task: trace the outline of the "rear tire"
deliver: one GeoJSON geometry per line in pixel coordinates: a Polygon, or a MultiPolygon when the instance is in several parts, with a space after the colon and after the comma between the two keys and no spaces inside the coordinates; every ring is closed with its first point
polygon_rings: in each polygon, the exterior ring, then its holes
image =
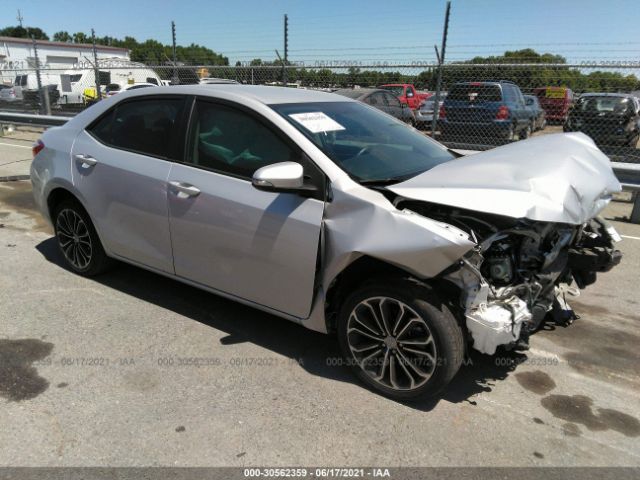
{"type": "Polygon", "coordinates": [[[112,266],[113,260],[106,255],[96,231],[87,212],[77,200],[66,200],[56,206],[53,216],[54,231],[57,243],[68,267],[76,273],[89,277],[102,273],[112,266]]]}
{"type": "Polygon", "coordinates": [[[532,125],[530,122],[520,133],[518,137],[520,141],[521,140],[524,140],[530,137],[533,130],[532,125]]]}
{"type": "Polygon", "coordinates": [[[338,316],[338,338],[342,355],[357,377],[370,387],[394,400],[436,395],[450,382],[461,366],[464,354],[464,338],[462,329],[449,309],[433,290],[427,286],[407,279],[390,279],[385,278],[367,282],[351,294],[341,306],[338,316]]]}

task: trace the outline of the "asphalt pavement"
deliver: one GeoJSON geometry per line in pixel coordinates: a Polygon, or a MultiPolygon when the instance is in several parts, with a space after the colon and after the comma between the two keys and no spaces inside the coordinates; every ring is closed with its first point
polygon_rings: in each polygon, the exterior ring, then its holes
{"type": "MultiPolygon", "coordinates": [[[[604,212],[622,235],[623,262],[572,302],[580,318],[569,327],[550,325],[532,338],[532,349],[525,354],[503,353],[494,358],[474,353],[443,395],[437,399],[399,404],[365,389],[345,367],[337,365],[336,339],[310,331],[286,321],[125,264],[94,280],[80,277],[66,270],[47,225],[35,210],[28,181],[0,182],[0,466],[241,466],[252,465],[519,466],[638,466],[640,462],[640,295],[638,286],[640,263],[640,226],[627,223],[631,203],[616,200],[604,212]]],[[[0,144],[0,161],[23,158],[29,150],[0,144]]]]}

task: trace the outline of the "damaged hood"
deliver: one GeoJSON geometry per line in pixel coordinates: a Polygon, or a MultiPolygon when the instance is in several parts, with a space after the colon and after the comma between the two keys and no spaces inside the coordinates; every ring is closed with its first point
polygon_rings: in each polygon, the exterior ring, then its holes
{"type": "Polygon", "coordinates": [[[613,173],[609,158],[600,151],[589,137],[581,133],[547,135],[514,143],[444,163],[406,181],[387,188],[396,194],[406,198],[517,218],[525,218],[536,221],[582,224],[597,215],[609,202],[612,193],[621,191],[621,186],[613,173]]]}

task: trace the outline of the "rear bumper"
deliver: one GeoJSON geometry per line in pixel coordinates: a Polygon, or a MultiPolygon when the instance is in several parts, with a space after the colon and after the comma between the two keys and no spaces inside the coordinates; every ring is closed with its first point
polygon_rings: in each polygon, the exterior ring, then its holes
{"type": "Polygon", "coordinates": [[[578,131],[584,133],[593,139],[596,144],[603,145],[624,145],[631,141],[634,137],[638,135],[638,132],[634,130],[630,131],[625,130],[619,131],[612,131],[609,129],[604,130],[595,128],[570,128],[565,124],[563,129],[565,132],[578,131]]]}
{"type": "Polygon", "coordinates": [[[417,122],[431,122],[433,121],[434,113],[433,111],[425,111],[417,110],[413,113],[415,114],[415,118],[417,122]]]}

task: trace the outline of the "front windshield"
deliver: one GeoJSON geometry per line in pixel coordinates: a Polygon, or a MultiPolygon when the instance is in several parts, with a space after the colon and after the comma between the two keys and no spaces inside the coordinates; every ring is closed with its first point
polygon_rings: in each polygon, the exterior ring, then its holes
{"type": "Polygon", "coordinates": [[[405,180],[454,158],[452,154],[443,146],[401,122],[373,108],[358,102],[320,102],[314,103],[282,104],[270,106],[278,113],[304,134],[333,161],[356,180],[365,183],[393,183],[405,180]]]}
{"type": "Polygon", "coordinates": [[[578,106],[582,112],[607,113],[615,113],[620,114],[627,113],[631,108],[631,104],[630,99],[622,97],[616,97],[612,96],[610,97],[604,96],[600,97],[595,96],[591,97],[583,97],[579,102],[578,106]]]}

